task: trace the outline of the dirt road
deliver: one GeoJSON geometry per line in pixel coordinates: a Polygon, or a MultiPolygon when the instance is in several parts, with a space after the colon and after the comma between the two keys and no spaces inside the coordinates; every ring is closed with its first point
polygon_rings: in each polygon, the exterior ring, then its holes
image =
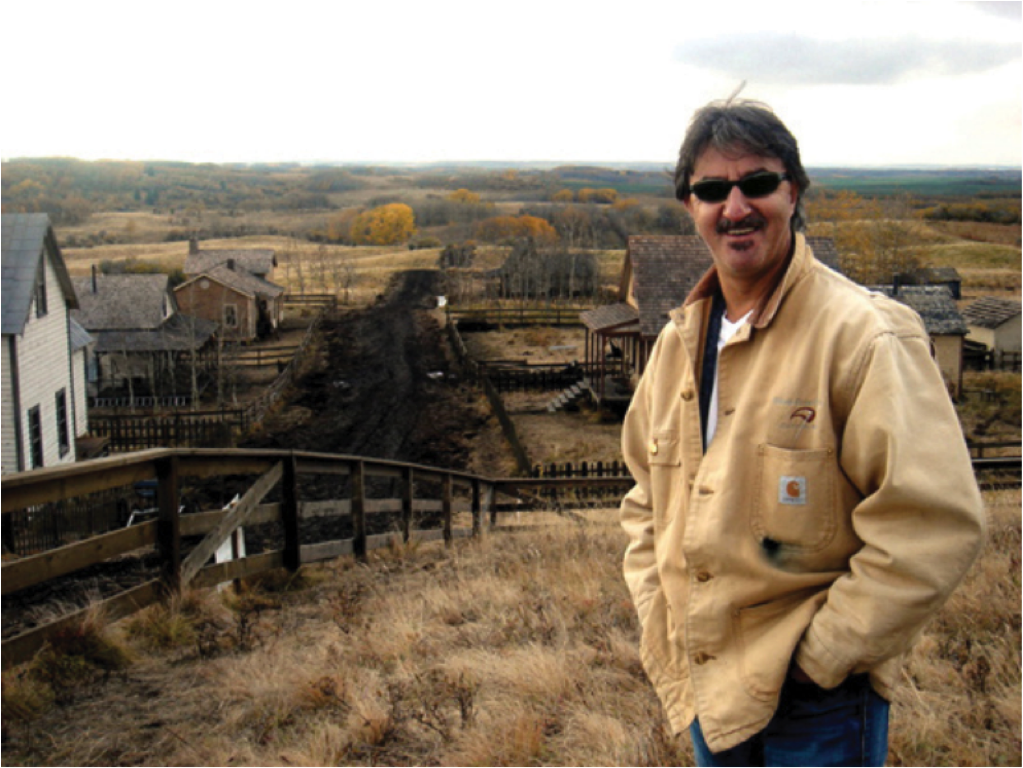
{"type": "Polygon", "coordinates": [[[296,397],[280,412],[265,423],[265,434],[242,447],[283,448],[365,456],[427,464],[447,468],[470,469],[471,443],[482,428],[487,414],[481,413],[474,393],[453,375],[441,328],[429,311],[436,306],[436,296],[443,292],[440,272],[422,270],[397,273],[385,295],[369,308],[344,313],[322,325],[324,341],[318,367],[299,382],[296,397]]]}

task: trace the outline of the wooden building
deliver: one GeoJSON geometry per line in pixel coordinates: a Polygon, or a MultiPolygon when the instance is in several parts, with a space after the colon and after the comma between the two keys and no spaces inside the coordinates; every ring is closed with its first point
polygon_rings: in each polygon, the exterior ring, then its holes
{"type": "Polygon", "coordinates": [[[255,275],[234,260],[230,259],[205,270],[175,288],[176,299],[183,312],[218,324],[224,340],[245,342],[265,337],[276,331],[282,317],[282,300],[284,288],[255,275]]]}
{"type": "Polygon", "coordinates": [[[91,276],[72,278],[81,307],[74,313],[77,321],[96,339],[89,378],[90,395],[96,396],[116,390],[139,396],[180,395],[189,389],[182,382],[191,378],[188,368],[196,363],[196,358],[211,342],[216,326],[208,321],[180,315],[167,274],[100,274],[94,269],[91,276]]]}
{"type": "Polygon", "coordinates": [[[85,372],[87,351],[93,340],[70,316],[79,303],[47,214],[2,214],[2,325],[3,347],[2,384],[2,474],[76,461],[76,447],[88,431],[85,372]]]}

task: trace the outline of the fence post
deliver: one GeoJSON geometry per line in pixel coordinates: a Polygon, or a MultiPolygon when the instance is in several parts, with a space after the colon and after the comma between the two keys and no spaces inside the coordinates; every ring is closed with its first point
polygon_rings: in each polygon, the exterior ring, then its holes
{"type": "Polygon", "coordinates": [[[299,505],[297,461],[293,452],[283,463],[282,492],[282,519],[284,531],[284,544],[283,559],[285,568],[293,572],[297,571],[301,565],[301,549],[299,533],[299,505]]]}
{"type": "Polygon", "coordinates": [[[442,501],[443,527],[443,536],[446,546],[450,546],[452,542],[452,507],[453,485],[453,479],[451,474],[445,474],[443,482],[442,501]]]}
{"type": "Polygon", "coordinates": [[[156,461],[158,510],[157,533],[157,545],[161,563],[161,580],[168,596],[181,592],[181,550],[178,475],[178,459],[176,454],[156,461]]]}
{"type": "Polygon", "coordinates": [[[365,462],[357,460],[353,462],[352,471],[352,490],[351,509],[353,529],[353,553],[356,559],[364,562],[367,558],[367,540],[365,506],[365,462]]]}
{"type": "Polygon", "coordinates": [[[403,471],[402,524],[402,535],[404,543],[408,543],[411,537],[411,526],[413,513],[414,493],[414,472],[412,467],[406,467],[403,471]]]}
{"type": "Polygon", "coordinates": [[[482,517],[480,479],[474,477],[472,481],[472,538],[479,538],[482,531],[482,517]]]}

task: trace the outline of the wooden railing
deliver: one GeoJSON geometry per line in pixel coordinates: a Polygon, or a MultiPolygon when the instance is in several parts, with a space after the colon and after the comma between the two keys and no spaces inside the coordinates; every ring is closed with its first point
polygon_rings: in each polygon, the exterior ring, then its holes
{"type": "Polygon", "coordinates": [[[548,307],[453,307],[449,306],[445,309],[450,322],[456,321],[466,326],[512,326],[523,325],[568,326],[581,325],[580,316],[582,312],[588,311],[591,307],[562,307],[555,305],[548,307]]]}
{"type": "MultiPolygon", "coordinates": [[[[15,515],[43,515],[46,509],[84,497],[155,480],[155,519],[93,536],[78,530],[83,539],[2,564],[2,591],[5,596],[141,550],[156,548],[160,565],[145,581],[103,601],[100,607],[111,620],[124,617],[190,585],[205,587],[283,567],[294,571],[302,565],[347,555],[364,559],[369,551],[403,542],[441,540],[450,544],[455,538],[479,536],[485,529],[498,529],[498,512],[563,507],[554,494],[586,487],[617,488],[622,492],[632,484],[630,478],[542,479],[496,479],[424,466],[347,456],[287,451],[159,449],[5,476],[2,482],[2,512],[5,535],[15,515]],[[250,478],[239,502],[227,509],[181,514],[182,484],[242,477],[250,478]],[[254,527],[276,523],[273,548],[228,563],[207,564],[214,552],[239,526],[254,527]],[[310,522],[330,515],[347,521],[351,537],[301,542],[310,522]],[[346,490],[343,499],[302,499],[303,487],[316,481],[346,490]],[[386,514],[384,530],[374,533],[374,518],[386,514]],[[201,535],[198,545],[186,546],[201,535]]],[[[29,660],[51,634],[82,618],[85,609],[3,640],[3,668],[29,660]]],[[[608,507],[617,499],[607,497],[608,507]]]]}

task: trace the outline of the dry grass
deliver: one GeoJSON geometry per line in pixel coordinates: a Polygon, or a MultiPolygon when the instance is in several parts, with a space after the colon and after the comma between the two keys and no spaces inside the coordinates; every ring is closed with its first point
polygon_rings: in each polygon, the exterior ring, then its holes
{"type": "MultiPolygon", "coordinates": [[[[264,596],[272,605],[254,617],[251,644],[235,644],[237,614],[222,607],[218,616],[236,616],[222,626],[219,650],[207,656],[185,646],[167,650],[137,647],[138,661],[128,674],[55,706],[29,698],[18,716],[9,714],[8,675],[4,678],[4,764],[144,765],[372,765],[686,765],[693,760],[688,741],[667,735],[658,703],[639,665],[635,614],[618,570],[624,538],[616,524],[579,525],[561,522],[527,534],[490,536],[478,543],[402,547],[374,554],[368,566],[343,561],[313,569],[317,576],[264,596]]],[[[913,652],[893,713],[891,763],[897,765],[1020,765],[1020,493],[987,493],[992,535],[985,554],[913,652]]],[[[614,510],[590,513],[605,523],[614,522],[614,510]]]]}

